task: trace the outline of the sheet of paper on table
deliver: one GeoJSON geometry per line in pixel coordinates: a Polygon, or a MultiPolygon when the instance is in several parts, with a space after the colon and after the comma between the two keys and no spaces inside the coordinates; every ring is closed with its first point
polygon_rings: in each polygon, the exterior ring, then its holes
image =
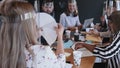
{"type": "Polygon", "coordinates": [[[91,52],[85,48],[81,48],[76,51],[81,51],[83,53],[82,56],[83,57],[94,56],[92,52],[91,52]]]}
{"type": "MultiPolygon", "coordinates": [[[[92,54],[93,53],[88,50],[89,49],[83,48],[79,48],[81,49],[77,49],[77,51],[81,51],[82,53],[82,57],[95,56],[92,54]]],[[[75,43],[72,47],[73,50],[75,50],[75,43]]]]}
{"type": "Polygon", "coordinates": [[[71,55],[71,53],[65,52],[65,56],[67,57],[71,55]]]}
{"type": "Polygon", "coordinates": [[[72,68],[73,64],[70,64],[66,63],[65,68],[72,68]]]}

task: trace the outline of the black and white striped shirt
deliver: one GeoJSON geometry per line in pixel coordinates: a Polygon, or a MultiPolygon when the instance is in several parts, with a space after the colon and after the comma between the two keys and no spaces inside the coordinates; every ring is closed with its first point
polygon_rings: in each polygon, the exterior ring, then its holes
{"type": "Polygon", "coordinates": [[[111,44],[111,45],[103,47],[95,47],[94,52],[93,50],[94,55],[100,57],[104,59],[107,59],[108,63],[108,64],[107,68],[120,68],[120,31],[116,36],[112,43],[111,44]]]}

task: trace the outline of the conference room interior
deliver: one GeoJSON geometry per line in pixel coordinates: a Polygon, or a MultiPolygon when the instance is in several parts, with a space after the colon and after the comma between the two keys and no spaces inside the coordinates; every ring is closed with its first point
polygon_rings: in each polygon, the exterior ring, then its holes
{"type": "MultiPolygon", "coordinates": [[[[98,37],[94,36],[96,37],[87,36],[90,34],[91,35],[89,32],[89,31],[96,30],[97,32],[101,31],[99,32],[105,32],[109,30],[108,19],[108,18],[111,14],[111,13],[115,11],[119,11],[120,9],[120,4],[119,5],[119,9],[117,4],[117,2],[116,4],[117,0],[76,0],[78,13],[79,20],[81,25],[82,25],[80,29],[79,28],[75,28],[75,30],[70,30],[65,29],[64,31],[63,42],[64,40],[64,45],[62,45],[66,48],[64,48],[67,55],[66,59],[66,63],[71,64],[73,64],[73,67],[71,68],[77,68],[75,67],[74,67],[73,50],[74,52],[73,45],[73,41],[74,43],[77,42],[82,42],[92,44],[92,41],[90,40],[86,40],[86,38],[88,39],[87,37],[91,38],[95,38],[95,41],[97,37],[98,39],[97,38],[97,42],[98,40],[97,45],[99,47],[104,45],[101,44],[106,43],[110,43],[112,38],[111,36],[107,37],[103,37],[99,36],[99,39],[98,37]],[[75,40],[75,37],[76,39],[75,34],[77,31],[79,34],[78,38],[79,39],[75,40]],[[89,26],[85,26],[88,22],[90,22],[89,26]],[[68,33],[70,32],[69,36],[68,36],[67,32],[68,33]],[[83,38],[84,36],[84,39],[80,39],[81,37],[83,38]],[[105,23],[103,26],[102,23],[105,23]],[[89,29],[89,30],[86,29],[90,28],[89,29]]],[[[53,3],[53,9],[51,13],[48,13],[44,11],[43,10],[44,1],[46,5],[46,1],[45,0],[24,0],[27,2],[31,3],[35,9],[36,13],[46,13],[50,15],[55,19],[56,23],[61,23],[60,21],[60,17],[62,13],[64,13],[67,9],[68,8],[67,6],[68,0],[48,0],[49,1],[53,3]]],[[[107,67],[107,61],[104,59],[98,57],[94,57],[96,56],[89,54],[91,55],[87,55],[81,58],[81,67],[78,68],[108,68],[107,67]],[[89,64],[87,65],[91,67],[87,67],[86,66],[86,64],[89,64]]],[[[41,39],[38,40],[44,45],[44,44],[47,45],[49,44],[47,42],[42,36],[41,39]]],[[[53,47],[51,47],[53,51],[56,51],[56,42],[51,46],[53,47]]],[[[0,29],[2,24],[2,19],[0,15],[0,29]]],[[[48,1],[47,5],[49,3],[48,1]]],[[[120,1],[118,2],[120,3],[120,1]]],[[[88,53],[87,51],[86,53],[88,53]]],[[[96,42],[95,43],[96,45],[96,42]]]]}

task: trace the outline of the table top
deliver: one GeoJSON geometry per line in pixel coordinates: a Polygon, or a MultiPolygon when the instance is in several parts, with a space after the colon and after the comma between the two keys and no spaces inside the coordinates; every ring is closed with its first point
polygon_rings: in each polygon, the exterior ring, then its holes
{"type": "MultiPolygon", "coordinates": [[[[87,67],[92,68],[93,68],[94,63],[95,59],[95,57],[94,56],[90,56],[88,57],[82,57],[81,60],[80,67],[78,68],[89,68],[87,67]]],[[[65,49],[65,52],[71,53],[71,55],[67,57],[66,56],[66,60],[72,64],[73,64],[73,67],[71,68],[75,68],[75,66],[73,60],[73,53],[72,55],[73,50],[71,49],[65,49]]]]}

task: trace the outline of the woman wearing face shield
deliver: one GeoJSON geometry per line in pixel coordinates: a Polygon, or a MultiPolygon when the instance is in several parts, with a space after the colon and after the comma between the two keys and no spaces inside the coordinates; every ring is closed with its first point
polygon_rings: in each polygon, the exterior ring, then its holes
{"type": "Polygon", "coordinates": [[[3,22],[2,26],[0,30],[0,68],[64,68],[65,62],[65,57],[64,53],[62,37],[64,28],[59,24],[57,28],[56,26],[54,30],[56,31],[58,43],[56,54],[51,50],[50,46],[44,46],[40,44],[37,40],[40,35],[38,35],[38,31],[41,29],[37,28],[35,19],[36,15],[35,11],[32,5],[26,2],[16,1],[11,1],[13,2],[5,3],[3,5],[2,11],[1,13],[3,17],[3,22]]]}

